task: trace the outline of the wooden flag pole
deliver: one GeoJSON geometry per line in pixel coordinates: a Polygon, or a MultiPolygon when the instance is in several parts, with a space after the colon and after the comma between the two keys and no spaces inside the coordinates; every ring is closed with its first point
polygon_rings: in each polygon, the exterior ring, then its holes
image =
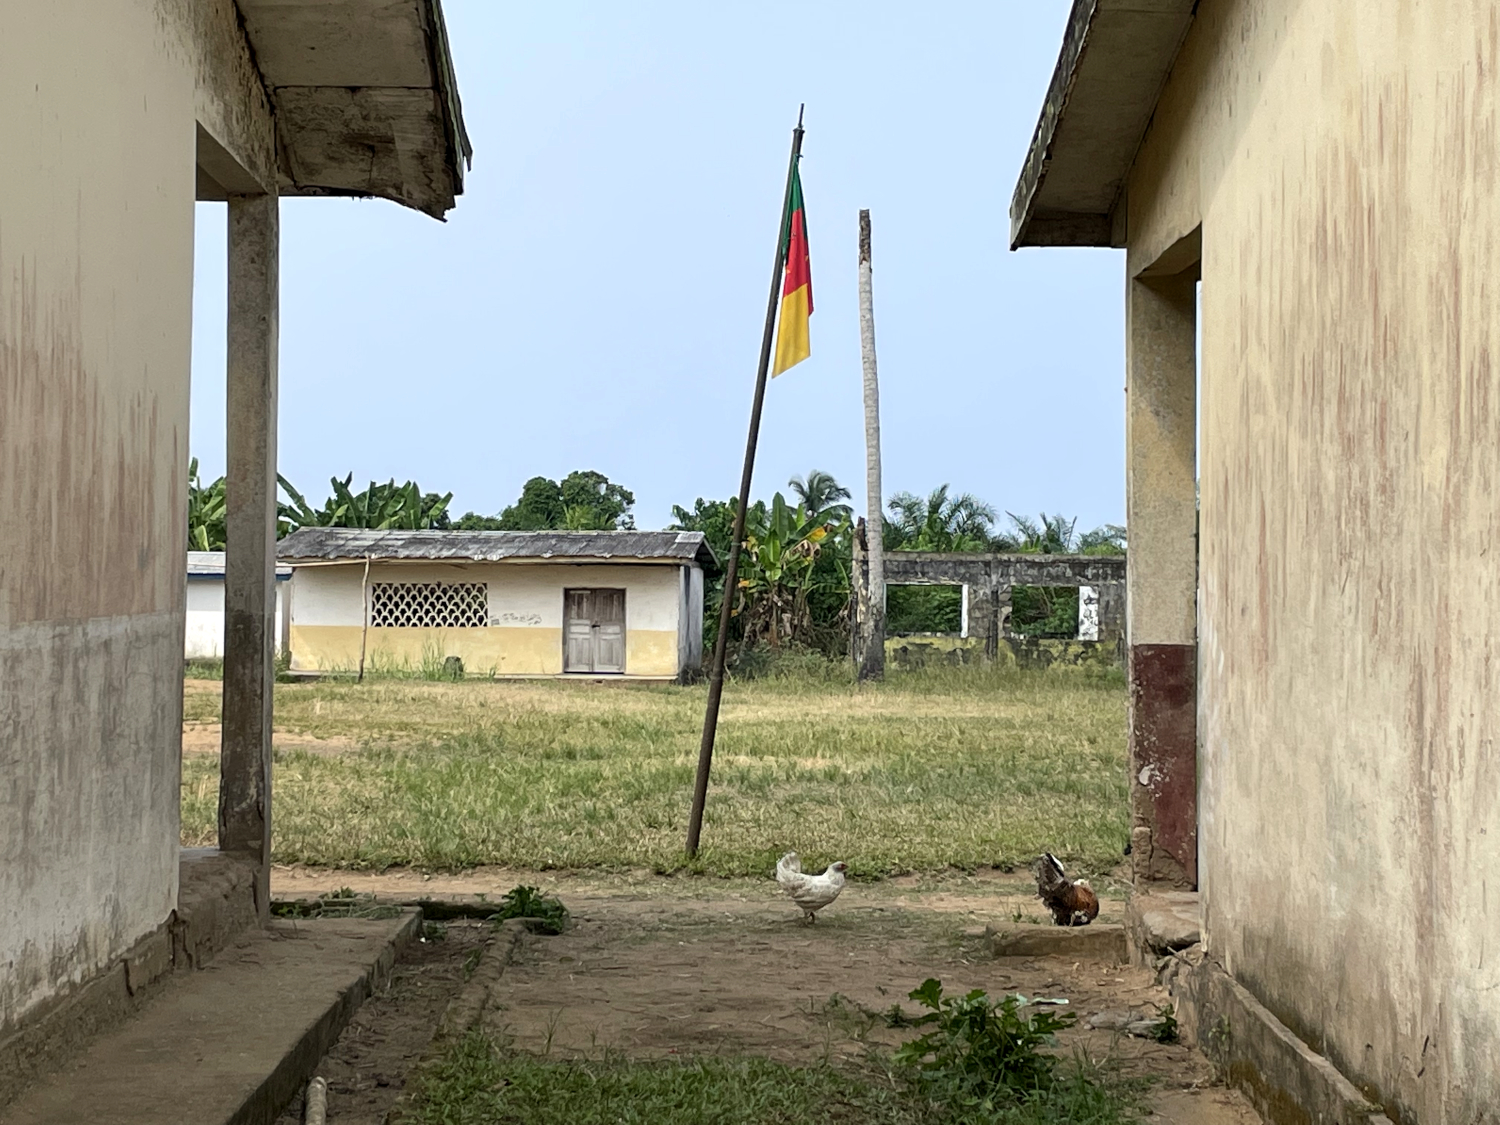
{"type": "Polygon", "coordinates": [[[787,226],[793,179],[803,139],[802,111],[799,107],[799,120],[794,129],[769,297],[733,532],[724,580],[719,626],[711,662],[708,697],[686,844],[687,855],[694,858],[698,852],[724,681],[728,636],[737,589],[738,567],[744,535],[757,444],[782,285],[785,247],[782,238],[787,226]]]}

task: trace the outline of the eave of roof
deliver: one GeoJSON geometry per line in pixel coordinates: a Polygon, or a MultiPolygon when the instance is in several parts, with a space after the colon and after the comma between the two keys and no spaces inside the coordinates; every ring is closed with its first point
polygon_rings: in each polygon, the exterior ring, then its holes
{"type": "Polygon", "coordinates": [[[1115,221],[1125,182],[1196,9],[1197,0],[1074,0],[1059,57],[1011,203],[1011,246],[1123,246],[1122,225],[1115,221]]]}
{"type": "Polygon", "coordinates": [[[275,114],[281,195],[374,196],[389,199],[441,219],[454,205],[473,153],[464,125],[440,0],[236,0],[275,114]]]}
{"type": "MultiPolygon", "coordinates": [[[[225,572],[225,551],[187,551],[186,568],[188,578],[209,578],[223,580],[225,572]]],[[[276,576],[280,579],[290,578],[291,566],[279,564],[276,567],[276,576]]]]}
{"type": "Polygon", "coordinates": [[[527,532],[435,530],[377,530],[305,526],[289,535],[278,544],[278,559],[299,563],[351,561],[428,561],[485,562],[554,560],[571,561],[710,563],[715,559],[702,533],[669,531],[549,531],[527,532]]]}

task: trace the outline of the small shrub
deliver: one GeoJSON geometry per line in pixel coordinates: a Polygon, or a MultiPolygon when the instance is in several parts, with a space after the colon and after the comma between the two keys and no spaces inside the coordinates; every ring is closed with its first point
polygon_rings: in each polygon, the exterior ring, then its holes
{"type": "Polygon", "coordinates": [[[958,1107],[988,1108],[1051,1090],[1058,1058],[1042,1050],[1055,1042],[1055,1033],[1074,1024],[1076,1016],[1043,1010],[1026,1017],[1020,1010],[1027,1002],[1025,997],[1014,993],[994,1002],[983,990],[974,990],[962,997],[944,996],[941,982],[930,978],[909,995],[929,1012],[911,1022],[914,1026],[932,1029],[899,1047],[895,1055],[896,1063],[911,1068],[918,1084],[930,1097],[958,1107]]]}
{"type": "Polygon", "coordinates": [[[535,932],[554,934],[563,933],[569,917],[566,907],[556,897],[544,895],[535,887],[518,885],[502,897],[499,910],[491,917],[493,921],[498,922],[514,918],[524,919],[531,923],[530,928],[535,932]]]}
{"type": "Polygon", "coordinates": [[[1180,1031],[1172,1004],[1156,1006],[1157,1017],[1147,1036],[1158,1043],[1176,1043],[1179,1039],[1180,1031]]]}

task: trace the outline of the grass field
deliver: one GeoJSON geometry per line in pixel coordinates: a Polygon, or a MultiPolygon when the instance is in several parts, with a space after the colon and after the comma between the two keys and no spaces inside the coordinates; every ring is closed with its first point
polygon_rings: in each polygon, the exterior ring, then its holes
{"type": "MultiPolygon", "coordinates": [[[[309,745],[276,752],[273,847],[276,861],[375,869],[401,864],[437,870],[488,864],[525,868],[681,868],[719,875],[764,874],[783,850],[796,848],[811,866],[845,858],[856,876],[1024,863],[1046,848],[1094,873],[1119,864],[1127,835],[1124,684],[1118,673],[949,667],[895,674],[883,685],[855,689],[836,664],[820,674],[732,683],[726,690],[701,855],[689,865],[682,852],[705,697],[704,687],[535,681],[446,683],[399,680],[278,684],[276,728],[302,736],[309,745]]],[[[190,846],[214,841],[218,760],[193,753],[183,763],[183,840],[190,846]]],[[[189,690],[185,718],[199,723],[218,719],[218,693],[189,690]]]]}

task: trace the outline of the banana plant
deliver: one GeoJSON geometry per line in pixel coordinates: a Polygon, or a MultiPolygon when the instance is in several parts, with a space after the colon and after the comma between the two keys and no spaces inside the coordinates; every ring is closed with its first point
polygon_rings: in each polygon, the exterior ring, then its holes
{"type": "Polygon", "coordinates": [[[423,494],[414,480],[398,486],[393,479],[384,485],[372,481],[365,490],[355,494],[351,488],[353,473],[343,479],[331,478],[332,494],[320,510],[314,510],[301,493],[282,477],[277,479],[291,502],[279,505],[280,516],[287,530],[305,526],[328,526],[379,529],[417,530],[449,527],[448,507],[453,495],[423,494]]]}
{"type": "Polygon", "coordinates": [[[202,551],[224,550],[225,546],[225,478],[221,477],[205,486],[200,482],[198,458],[192,458],[189,467],[188,498],[188,549],[202,551]]]}
{"type": "Polygon", "coordinates": [[[742,648],[763,640],[773,649],[805,638],[812,625],[807,605],[815,565],[825,542],[848,526],[848,516],[834,504],[815,512],[788,503],[780,492],[775,494],[768,509],[747,511],[747,534],[741,555],[744,576],[739,579],[735,614],[742,617],[742,648]]]}

